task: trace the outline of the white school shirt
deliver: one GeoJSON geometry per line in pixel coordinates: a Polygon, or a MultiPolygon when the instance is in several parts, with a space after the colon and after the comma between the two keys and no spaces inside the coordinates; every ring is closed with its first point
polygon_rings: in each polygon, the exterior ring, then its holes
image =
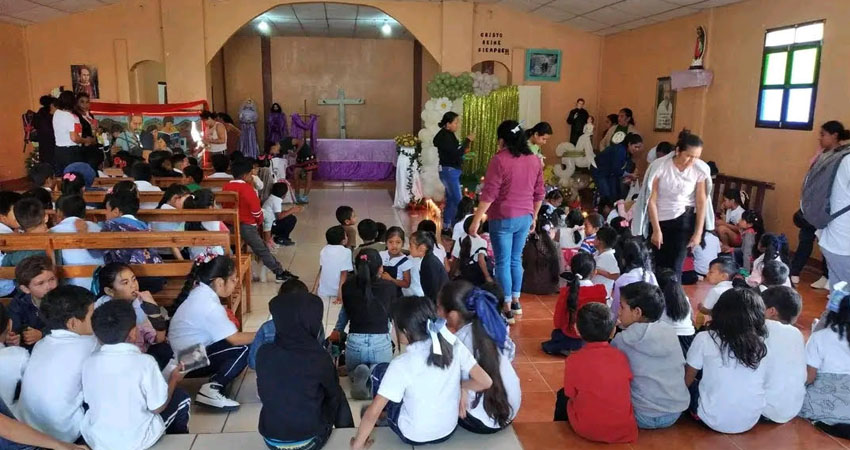
{"type": "MultiPolygon", "coordinates": [[[[100,266],[104,264],[102,251],[82,249],[68,249],[60,251],[64,265],[91,265],[100,266]]],[[[51,228],[48,232],[57,233],[77,233],[75,223],[79,220],[84,220],[76,217],[69,217],[64,219],[58,224],[51,228]]],[[[71,278],[66,280],[67,284],[78,286],[88,289],[91,289],[92,280],[91,276],[84,278],[71,278]]],[[[88,232],[101,232],[101,227],[94,223],[86,221],[88,232]]]]}
{"type": "MultiPolygon", "coordinates": [[[[6,297],[10,295],[14,292],[15,288],[15,281],[12,279],[0,279],[0,297],[6,297]]],[[[4,224],[0,223],[0,234],[11,234],[15,232],[10,228],[4,224]]],[[[0,262],[5,255],[1,250],[0,250],[0,262]]]]}
{"type": "Polygon", "coordinates": [[[703,307],[710,310],[713,309],[721,295],[734,287],[732,281],[722,281],[710,289],[706,295],[702,303],[703,307]]]}
{"type": "Polygon", "coordinates": [[[96,351],[98,343],[94,335],[83,336],[67,330],[53,330],[34,346],[22,380],[21,395],[18,406],[21,420],[28,425],[61,441],[74,442],[80,437],[80,428],[84,417],[82,383],[82,370],[90,355],[96,351]]]}
{"type": "Polygon", "coordinates": [[[806,364],[806,353],[803,335],[795,326],[786,324],[773,320],[765,320],[768,335],[765,340],[768,352],[761,364],[765,364],[766,376],[765,388],[766,392],[766,406],[762,414],[773,422],[784,423],[796,417],[802,407],[805,396],[807,375],[806,364]]]}
{"type": "Polygon", "coordinates": [[[695,334],[695,329],[692,317],[692,309],[690,305],[690,301],[688,298],[688,304],[687,315],[682,319],[678,321],[673,321],[673,319],[668,316],[666,310],[662,314],[661,318],[659,320],[671,326],[676,332],[677,336],[690,336],[695,334]]]}
{"type": "Polygon", "coordinates": [[[236,327],[229,319],[226,311],[215,291],[204,283],[199,283],[190,293],[186,299],[178,308],[171,320],[168,333],[170,344],[175,354],[193,345],[200,344],[205,347],[229,337],[238,331],[236,327]]]}
{"type": "Polygon", "coordinates": [[[694,207],[696,203],[695,199],[697,183],[706,179],[703,172],[693,165],[682,171],[678,169],[671,158],[663,162],[657,173],[658,186],[657,193],[657,213],[659,221],[665,221],[674,219],[682,215],[688,207],[694,207]]]}
{"type": "Polygon", "coordinates": [[[151,448],[165,432],[165,425],[161,416],[153,411],[163,406],[168,400],[168,386],[154,358],[141,352],[134,344],[121,343],[113,345],[105,345],[88,359],[82,373],[83,396],[89,407],[82,423],[82,434],[86,442],[93,448],[133,450],[151,448]]]}
{"type": "Polygon", "coordinates": [[[74,114],[68,111],[60,110],[56,110],[53,115],[52,121],[56,146],[65,147],[75,146],[79,145],[71,140],[70,133],[75,131],[79,134],[81,131],[81,124],[79,118],[74,114]]]}
{"type": "Polygon", "coordinates": [[[436,243],[436,244],[433,250],[433,254],[439,259],[442,264],[445,264],[445,260],[447,256],[447,254],[446,249],[441,245],[443,244],[436,243]]]}
{"type": "MultiPolygon", "coordinates": [[[[470,252],[474,255],[483,251],[486,254],[488,246],[487,241],[485,240],[480,236],[470,236],[471,239],[470,252]]],[[[461,240],[458,240],[453,247],[452,252],[452,257],[458,259],[456,258],[460,258],[461,240]]],[[[464,234],[464,239],[466,236],[464,234]]]]}
{"type": "Polygon", "coordinates": [[[426,364],[432,350],[431,339],[410,344],[406,348],[405,352],[391,361],[380,384],[377,393],[393,402],[403,402],[398,419],[399,429],[407,439],[418,442],[426,442],[442,438],[450,434],[457,426],[461,378],[470,372],[477,362],[464,344],[457,340],[453,347],[453,356],[451,364],[443,369],[426,364]]]}
{"type": "Polygon", "coordinates": [[[402,288],[402,296],[411,296],[424,297],[425,295],[421,285],[420,274],[421,262],[422,264],[422,258],[409,257],[410,271],[410,287],[406,288],[402,288]]]}
{"type": "MultiPolygon", "coordinates": [[[[194,246],[188,248],[190,256],[190,259],[194,260],[199,255],[205,253],[213,253],[219,255],[225,255],[224,247],[220,246],[204,247],[194,246]]],[[[219,221],[204,221],[200,224],[205,231],[217,231],[229,233],[229,230],[223,222],[219,221]]]]}
{"type": "Polygon", "coordinates": [[[705,233],[705,249],[700,245],[695,246],[693,250],[694,256],[694,271],[701,276],[705,276],[709,272],[711,260],[712,261],[716,259],[721,250],[721,244],[719,239],[714,233],[705,233]]]}
{"type": "Polygon", "coordinates": [[[699,386],[698,417],[713,430],[725,433],[740,433],[751,429],[758,421],[765,407],[765,394],[766,365],[764,361],[754,370],[740,364],[730,352],[722,356],[718,343],[720,338],[714,337],[714,332],[699,332],[695,337],[687,355],[687,365],[698,370],[702,369],[703,373],[699,386]]]}
{"type": "Polygon", "coordinates": [[[402,254],[398,256],[392,257],[389,254],[388,250],[379,251],[379,255],[381,256],[383,266],[395,266],[401,260],[405,258],[408,259],[397,268],[397,274],[396,279],[403,280],[403,276],[404,272],[408,271],[412,271],[413,263],[412,258],[406,255],[402,254]]]}
{"type": "Polygon", "coordinates": [[[288,163],[286,158],[278,157],[272,157],[270,163],[272,175],[272,179],[276,182],[279,180],[286,180],[286,171],[288,163]]]}
{"type": "MultiPolygon", "coordinates": [[[[139,192],[162,192],[161,188],[152,184],[147,181],[137,180],[133,180],[139,192]]],[[[139,206],[140,209],[156,209],[158,205],[158,202],[142,202],[139,206]]]]}
{"type": "Polygon", "coordinates": [[[613,208],[609,213],[604,222],[610,225],[614,219],[620,217],[618,212],[616,208],[613,208]]]}
{"type": "MultiPolygon", "coordinates": [[[[143,300],[136,298],[130,303],[133,307],[136,317],[136,325],[139,325],[148,321],[149,320],[146,313],[142,309],[142,304],[143,300]]],[[[94,304],[94,309],[96,309],[108,302],[113,300],[112,296],[107,295],[103,295],[96,300],[94,304]]]]}
{"type": "Polygon", "coordinates": [[[208,179],[234,179],[232,175],[222,172],[216,172],[206,177],[208,179]]]}
{"type": "Polygon", "coordinates": [[[846,335],[843,339],[834,331],[829,328],[824,328],[811,334],[806,347],[806,365],[816,368],[819,372],[845,375],[850,373],[850,345],[849,347],[846,335]]]}
{"type": "MultiPolygon", "coordinates": [[[[499,370],[507,397],[507,401],[511,408],[511,413],[509,417],[511,421],[516,417],[521,405],[521,387],[519,378],[513,366],[507,347],[505,350],[500,351],[499,370]]],[[[483,396],[476,407],[472,407],[476,397],[476,393],[470,390],[467,394],[467,413],[479,420],[486,426],[490,428],[496,429],[500,428],[499,424],[490,417],[485,410],[483,396]]],[[[466,325],[457,331],[456,336],[464,345],[470,353],[474,355],[475,349],[472,325],[471,323],[466,325]]]]}
{"type": "Polygon", "coordinates": [[[24,348],[19,346],[13,346],[5,347],[0,343],[0,377],[0,398],[8,407],[12,408],[14,404],[14,398],[16,389],[24,374],[30,355],[28,351],[24,348]]]}
{"type": "Polygon", "coordinates": [[[284,203],[282,198],[274,195],[270,195],[263,204],[262,206],[264,217],[263,231],[271,231],[273,224],[276,220],[277,214],[283,211],[282,204],[284,203]]]}
{"type": "MultiPolygon", "coordinates": [[[[603,252],[597,253],[594,257],[597,269],[609,272],[613,274],[619,274],[620,270],[616,258],[614,249],[607,249],[603,252]]],[[[605,286],[609,297],[612,293],[615,280],[604,277],[600,275],[596,275],[592,279],[593,284],[601,284],[605,286]]]]}
{"type": "MultiPolygon", "coordinates": [[[[818,240],[820,247],[831,253],[844,256],[850,255],[850,211],[832,220],[823,230],[818,240]]],[[[830,207],[832,211],[837,211],[845,207],[850,204],[850,158],[845,157],[840,163],[832,185],[830,197],[830,207]]]]}
{"type": "Polygon", "coordinates": [[[341,245],[327,245],[321,250],[319,262],[321,270],[317,295],[322,298],[333,297],[337,297],[339,293],[339,284],[341,276],[341,272],[346,272],[353,271],[352,256],[351,250],[341,245]]]}
{"type": "MultiPolygon", "coordinates": [[[[152,231],[174,232],[179,231],[184,231],[185,227],[185,222],[151,222],[150,224],[152,231]]],[[[165,202],[159,209],[164,210],[175,210],[178,209],[172,206],[165,202]]]]}
{"type": "Polygon", "coordinates": [[[732,225],[737,225],[740,221],[744,212],[745,212],[744,208],[739,205],[734,209],[725,209],[725,222],[732,225]]]}
{"type": "Polygon", "coordinates": [[[570,249],[579,248],[583,240],[584,240],[585,234],[583,227],[578,227],[578,231],[581,237],[577,242],[574,238],[574,229],[566,227],[559,227],[559,247],[562,249],[570,249]]]}
{"type": "Polygon", "coordinates": [[[463,219],[459,221],[453,226],[452,233],[452,238],[455,242],[457,247],[460,240],[467,235],[466,231],[463,226],[465,222],[468,217],[472,216],[472,214],[467,214],[463,219]]]}

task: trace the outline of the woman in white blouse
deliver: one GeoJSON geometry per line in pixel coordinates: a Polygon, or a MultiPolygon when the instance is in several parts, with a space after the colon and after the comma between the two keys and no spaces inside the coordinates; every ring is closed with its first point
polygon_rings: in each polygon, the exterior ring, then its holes
{"type": "Polygon", "coordinates": [[[56,145],[54,159],[56,173],[61,174],[66,166],[74,162],[82,161],[81,147],[79,146],[84,142],[81,136],[82,130],[80,121],[73,111],[76,104],[76,98],[73,92],[69,91],[63,91],[59,96],[57,100],[57,109],[54,114],[52,120],[56,145]]]}
{"type": "Polygon", "coordinates": [[[693,135],[686,129],[681,132],[674,153],[655,162],[658,166],[651,181],[651,189],[648,201],[648,210],[651,227],[651,241],[656,250],[655,260],[657,268],[669,268],[675,271],[681,280],[682,268],[688,249],[700,244],[705,225],[707,194],[706,179],[710,177],[708,169],[700,159],[703,143],[697,135],[693,135]]]}

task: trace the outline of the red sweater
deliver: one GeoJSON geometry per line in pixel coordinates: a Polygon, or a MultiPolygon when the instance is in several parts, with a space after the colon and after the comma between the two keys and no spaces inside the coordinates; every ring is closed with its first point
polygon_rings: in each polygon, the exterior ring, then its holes
{"type": "MultiPolygon", "coordinates": [[[[263,213],[259,198],[253,186],[242,180],[235,180],[229,182],[223,186],[222,191],[236,192],[239,200],[239,205],[238,216],[240,222],[249,225],[263,225],[263,213]]],[[[226,204],[222,206],[230,206],[226,204]]]]}
{"type": "MultiPolygon", "coordinates": [[[[567,299],[569,291],[569,287],[561,287],[560,294],[555,309],[553,317],[555,328],[560,329],[565,335],[575,339],[580,339],[575,329],[574,319],[570,320],[570,313],[567,303],[567,299]]],[[[586,303],[596,302],[605,304],[608,296],[607,291],[604,285],[595,285],[591,286],[583,286],[579,288],[579,295],[577,301],[576,314],[586,303]]]]}
{"type": "Polygon", "coordinates": [[[606,342],[589,342],[565,359],[564,392],[568,399],[567,408],[569,423],[577,434],[589,440],[610,443],[619,443],[634,442],[638,436],[638,430],[631,403],[630,382],[633,378],[627,357],[619,350],[611,346],[606,342]]]}

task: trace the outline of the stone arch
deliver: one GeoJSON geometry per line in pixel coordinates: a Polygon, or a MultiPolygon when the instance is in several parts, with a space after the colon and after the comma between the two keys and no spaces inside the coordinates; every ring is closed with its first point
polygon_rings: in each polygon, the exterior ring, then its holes
{"type": "Polygon", "coordinates": [[[151,60],[141,60],[132,65],[128,73],[129,79],[130,103],[158,103],[158,83],[166,80],[165,64],[159,61],[151,60]]]}

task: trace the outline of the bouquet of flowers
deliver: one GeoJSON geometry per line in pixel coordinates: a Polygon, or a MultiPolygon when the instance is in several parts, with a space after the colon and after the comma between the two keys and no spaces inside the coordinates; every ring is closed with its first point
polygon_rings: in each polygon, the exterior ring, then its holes
{"type": "Polygon", "coordinates": [[[395,137],[394,139],[396,143],[399,148],[404,147],[411,148],[416,148],[420,141],[417,137],[410,133],[406,133],[395,137]]]}

